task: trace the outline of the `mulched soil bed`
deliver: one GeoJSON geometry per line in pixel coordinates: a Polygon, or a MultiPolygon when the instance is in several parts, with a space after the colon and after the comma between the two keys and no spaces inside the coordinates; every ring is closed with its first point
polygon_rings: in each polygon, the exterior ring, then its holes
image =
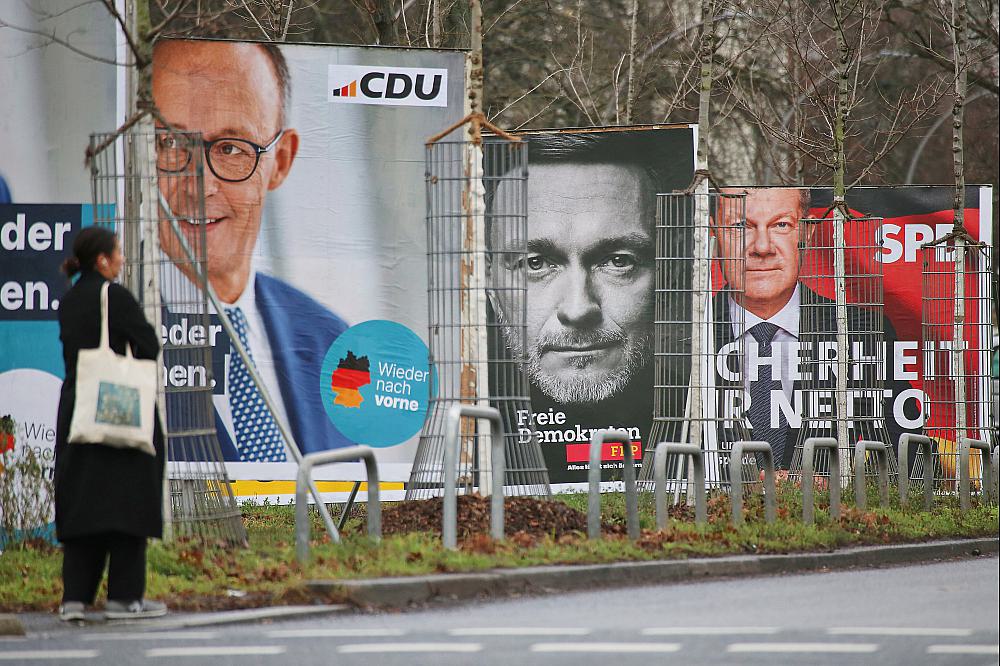
{"type": "MultiPolygon", "coordinates": [[[[585,514],[561,502],[540,500],[529,497],[507,497],[505,501],[505,532],[509,535],[521,533],[534,536],[551,536],[557,539],[565,535],[587,533],[587,518],[585,514]]],[[[441,534],[443,498],[405,501],[384,509],[382,516],[382,534],[397,534],[415,532],[441,534]]],[[[461,495],[457,499],[457,518],[458,538],[464,539],[476,534],[490,534],[490,499],[475,495],[461,495]]],[[[617,534],[626,532],[623,525],[604,523],[601,528],[605,534],[617,534]]]]}

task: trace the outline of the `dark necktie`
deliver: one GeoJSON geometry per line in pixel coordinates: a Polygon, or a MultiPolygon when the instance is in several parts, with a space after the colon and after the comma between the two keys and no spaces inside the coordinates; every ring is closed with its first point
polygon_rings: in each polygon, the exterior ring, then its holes
{"type": "MultiPolygon", "coordinates": [[[[255,461],[284,462],[286,458],[283,440],[273,417],[240,355],[232,347],[228,375],[228,388],[235,442],[241,461],[255,461]]],[[[236,307],[225,310],[242,344],[253,362],[252,353],[248,345],[247,321],[241,308],[236,307]]]]}
{"type": "MultiPolygon", "coordinates": [[[[778,416],[778,423],[776,427],[771,427],[771,391],[782,391],[780,378],[772,378],[772,364],[758,364],[757,381],[750,383],[750,407],[748,411],[748,417],[752,427],[753,440],[767,442],[771,444],[776,469],[780,468],[788,430],[788,423],[779,409],[778,416]]],[[[749,333],[753,336],[758,345],[758,357],[771,359],[772,355],[772,341],[779,327],[769,322],[762,322],[749,329],[749,333]]]]}

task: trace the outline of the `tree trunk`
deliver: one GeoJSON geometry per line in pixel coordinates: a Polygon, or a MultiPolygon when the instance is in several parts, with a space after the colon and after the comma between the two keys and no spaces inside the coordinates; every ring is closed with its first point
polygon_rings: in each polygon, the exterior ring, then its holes
{"type": "MultiPolygon", "coordinates": [[[[839,55],[837,66],[838,81],[836,97],[833,142],[835,160],[833,196],[834,212],[833,220],[835,304],[837,329],[836,338],[837,363],[836,392],[836,408],[837,412],[836,429],[838,445],[842,451],[849,447],[848,434],[848,336],[846,289],[845,223],[847,216],[845,175],[846,163],[845,132],[848,117],[849,81],[849,51],[847,37],[845,33],[845,11],[843,0],[833,0],[834,26],[839,55]]],[[[841,475],[849,474],[849,466],[845,465],[841,475]]]]}
{"type": "Polygon", "coordinates": [[[630,20],[630,29],[629,38],[627,88],[626,105],[625,124],[630,125],[634,122],[633,113],[633,108],[635,99],[634,80],[634,64],[636,49],[636,34],[638,7],[638,0],[632,0],[630,20]]]}
{"type": "Polygon", "coordinates": [[[376,33],[377,45],[398,45],[398,37],[395,16],[394,4],[392,0],[366,0],[365,6],[370,15],[376,33]]]}
{"type": "Polygon", "coordinates": [[[953,170],[955,189],[953,206],[955,230],[964,230],[965,187],[964,164],[964,110],[967,93],[967,51],[965,47],[967,15],[968,11],[967,3],[962,0],[952,0],[952,22],[955,96],[953,106],[953,139],[952,143],[953,161],[953,170]]]}

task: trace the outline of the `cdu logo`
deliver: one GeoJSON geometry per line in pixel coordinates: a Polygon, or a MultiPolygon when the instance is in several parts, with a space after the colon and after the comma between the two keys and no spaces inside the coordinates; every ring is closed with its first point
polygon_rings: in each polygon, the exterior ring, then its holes
{"type": "Polygon", "coordinates": [[[447,69],[362,66],[356,65],[329,65],[328,76],[328,101],[339,103],[366,104],[405,106],[447,106],[447,69]]]}

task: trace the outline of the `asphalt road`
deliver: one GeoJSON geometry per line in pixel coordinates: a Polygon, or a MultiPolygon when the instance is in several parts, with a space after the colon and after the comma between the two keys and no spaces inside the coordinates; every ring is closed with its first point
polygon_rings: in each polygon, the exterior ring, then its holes
{"type": "Polygon", "coordinates": [[[712,664],[997,664],[1000,635],[999,559],[992,557],[919,566],[677,584],[486,602],[441,609],[429,608],[397,613],[355,614],[264,624],[217,627],[201,630],[139,631],[134,628],[92,625],[58,630],[21,639],[0,639],[0,659],[23,663],[59,663],[128,664],[132,663],[231,664],[518,664],[712,664]]]}

